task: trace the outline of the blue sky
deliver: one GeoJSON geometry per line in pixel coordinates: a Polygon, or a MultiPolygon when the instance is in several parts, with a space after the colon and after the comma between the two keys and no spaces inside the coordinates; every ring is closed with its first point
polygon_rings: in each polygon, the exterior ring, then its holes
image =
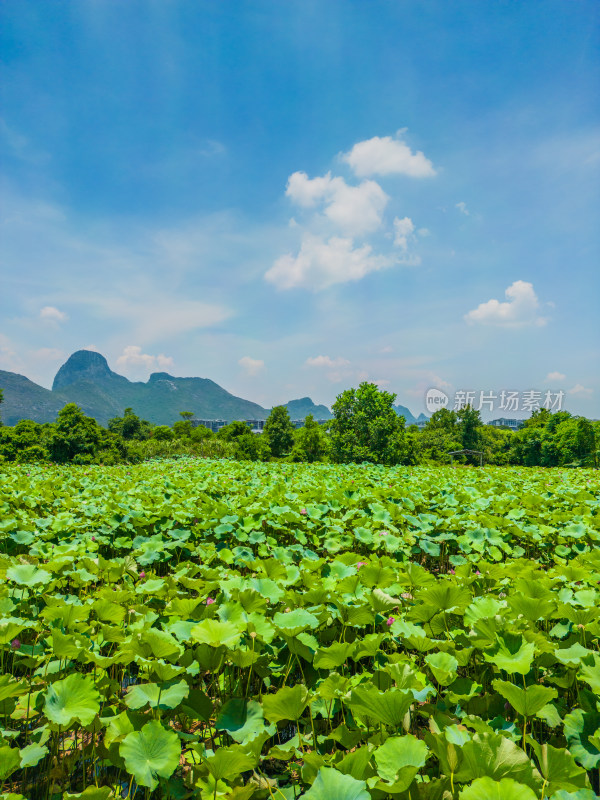
{"type": "Polygon", "coordinates": [[[267,406],[305,395],[330,405],[340,391],[363,380],[377,381],[416,413],[423,411],[425,390],[488,392],[564,391],[563,408],[600,418],[600,103],[600,7],[597,2],[420,1],[220,2],[80,0],[76,2],[9,0],[1,8],[3,78],[1,91],[2,211],[0,254],[0,368],[20,372],[46,386],[71,351],[90,346],[106,355],[112,368],[138,381],[154,371],[210,377],[229,390],[267,406]]]}

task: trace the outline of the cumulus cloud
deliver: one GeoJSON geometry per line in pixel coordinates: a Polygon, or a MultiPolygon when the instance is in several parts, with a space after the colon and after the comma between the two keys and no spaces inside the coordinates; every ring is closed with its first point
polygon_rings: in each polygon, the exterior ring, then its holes
{"type": "Polygon", "coordinates": [[[562,381],[566,379],[566,375],[556,371],[553,372],[549,372],[546,377],[544,381],[562,381]]]}
{"type": "Polygon", "coordinates": [[[40,311],[39,315],[40,319],[54,323],[59,323],[64,322],[68,319],[68,315],[64,312],[55,307],[51,306],[44,306],[40,311]]]}
{"type": "Polygon", "coordinates": [[[352,239],[348,238],[333,237],[326,241],[321,237],[305,232],[298,255],[286,254],[277,259],[265,275],[265,279],[280,289],[305,288],[315,291],[321,290],[335,284],[359,280],[369,273],[389,267],[394,263],[392,259],[381,255],[373,255],[371,246],[366,244],[355,248],[352,239]]]}
{"type": "Polygon", "coordinates": [[[409,243],[414,240],[414,235],[415,227],[412,221],[409,217],[400,218],[396,217],[393,222],[394,232],[394,245],[398,247],[405,252],[408,250],[409,243]]]}
{"type": "Polygon", "coordinates": [[[264,360],[255,359],[248,356],[245,356],[239,359],[238,364],[242,367],[246,374],[250,376],[254,376],[260,373],[264,369],[265,365],[264,360]]]}
{"type": "Polygon", "coordinates": [[[310,367],[327,368],[337,368],[349,365],[349,361],[340,357],[334,359],[326,355],[319,355],[319,356],[307,358],[305,364],[310,367]]]}
{"type": "Polygon", "coordinates": [[[469,324],[483,324],[507,327],[542,326],[546,324],[547,318],[539,316],[540,304],[537,296],[531,283],[519,280],[515,282],[505,290],[507,300],[503,302],[493,299],[481,304],[475,309],[468,312],[464,318],[469,324]]]}
{"type": "Polygon", "coordinates": [[[305,208],[309,208],[324,205],[323,213],[333,224],[356,235],[375,231],[381,226],[383,213],[390,198],[375,181],[369,180],[362,181],[358,186],[350,186],[342,177],[332,177],[330,171],[324,176],[311,179],[305,172],[295,172],[288,179],[286,194],[292,201],[305,208]]]}
{"type": "Polygon", "coordinates": [[[141,346],[129,345],[124,348],[122,353],[117,359],[116,363],[118,368],[129,372],[150,371],[157,368],[161,371],[173,367],[173,359],[162,354],[154,356],[143,352],[141,346]]]}
{"type": "Polygon", "coordinates": [[[461,202],[456,203],[455,208],[459,209],[460,213],[466,216],[469,216],[470,214],[465,202],[461,201],[461,202]]]}
{"type": "Polygon", "coordinates": [[[402,139],[394,139],[390,137],[375,137],[355,144],[349,152],[342,155],[342,160],[348,163],[358,177],[364,177],[375,174],[379,175],[402,174],[418,178],[434,176],[436,171],[431,161],[420,151],[413,153],[408,145],[402,139]]]}
{"type": "Polygon", "coordinates": [[[90,308],[90,312],[100,318],[111,318],[127,321],[132,327],[131,337],[140,341],[146,346],[151,343],[192,331],[217,325],[231,316],[232,311],[223,306],[175,297],[164,293],[158,298],[156,291],[139,293],[135,298],[128,298],[122,295],[72,295],[71,300],[90,308]]]}
{"type": "Polygon", "coordinates": [[[568,393],[572,395],[591,396],[593,393],[593,389],[584,387],[583,385],[578,383],[570,389],[569,388],[568,393]]]}
{"type": "Polygon", "coordinates": [[[44,347],[45,348],[40,348],[32,352],[33,358],[46,362],[47,361],[56,361],[60,360],[64,358],[66,354],[62,350],[54,348],[50,348],[44,347]]]}

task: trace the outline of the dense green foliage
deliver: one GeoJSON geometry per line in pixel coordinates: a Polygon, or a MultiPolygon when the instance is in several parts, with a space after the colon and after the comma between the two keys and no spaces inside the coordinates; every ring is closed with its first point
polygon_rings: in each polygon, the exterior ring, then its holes
{"type": "Polygon", "coordinates": [[[0,479],[0,777],[6,798],[171,798],[285,800],[482,800],[593,800],[600,761],[600,483],[596,470],[456,469],[181,460],[128,467],[5,465],[0,479]]]}
{"type": "MultiPolygon", "coordinates": [[[[203,426],[193,427],[192,412],[184,411],[173,425],[153,425],[137,416],[132,408],[126,408],[122,416],[110,419],[106,430],[92,418],[85,416],[76,404],[68,404],[59,412],[56,423],[42,425],[24,419],[13,427],[0,428],[0,461],[116,464],[162,457],[193,455],[204,457],[231,457],[238,460],[265,461],[272,459],[284,459],[296,462],[378,463],[386,465],[404,464],[448,463],[450,451],[465,449],[483,451],[485,463],[499,465],[554,466],[599,466],[600,424],[562,412],[552,414],[545,410],[535,412],[519,432],[483,425],[479,412],[468,406],[456,412],[442,409],[434,413],[424,429],[413,425],[405,428],[404,420],[394,409],[395,395],[378,389],[375,384],[363,383],[358,388],[342,391],[333,407],[334,421],[321,426],[308,414],[303,428],[294,429],[285,406],[274,407],[266,421],[263,435],[255,435],[244,421],[231,421],[215,435],[203,426]]],[[[458,462],[478,463],[479,457],[460,456],[458,462]]]]}

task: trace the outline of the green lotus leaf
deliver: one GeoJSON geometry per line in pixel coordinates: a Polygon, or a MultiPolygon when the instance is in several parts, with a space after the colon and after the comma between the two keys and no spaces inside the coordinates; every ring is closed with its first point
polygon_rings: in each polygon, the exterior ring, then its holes
{"type": "Polygon", "coordinates": [[[221,709],[216,720],[215,727],[219,730],[225,730],[236,742],[244,744],[252,740],[265,731],[263,709],[259,703],[253,700],[247,700],[243,698],[231,698],[221,709]]]}
{"type": "Polygon", "coordinates": [[[191,639],[199,643],[205,644],[215,648],[222,646],[233,647],[239,642],[242,632],[237,624],[211,619],[206,619],[193,627],[191,631],[191,639]]]}
{"type": "Polygon", "coordinates": [[[220,747],[215,754],[206,759],[205,764],[211,774],[217,781],[222,779],[233,780],[238,777],[241,773],[252,769],[256,766],[257,758],[246,752],[240,745],[235,745],[231,747],[220,747]]]}
{"type": "Polygon", "coordinates": [[[24,694],[28,691],[28,683],[24,680],[18,680],[9,674],[0,675],[0,702],[6,699],[24,694]]]}
{"type": "Polygon", "coordinates": [[[112,790],[108,786],[101,787],[89,786],[82,793],[73,794],[66,792],[63,796],[63,800],[108,800],[114,796],[112,790]]]}
{"type": "Polygon", "coordinates": [[[170,729],[165,729],[158,720],[153,720],[143,726],[141,730],[129,733],[121,743],[119,747],[119,754],[124,760],[126,769],[135,779],[139,785],[147,787],[151,790],[155,789],[158,784],[158,777],[169,778],[178,766],[181,753],[180,743],[176,733],[170,729]]]}
{"type": "Polygon", "coordinates": [[[370,800],[371,795],[367,790],[365,781],[357,780],[350,775],[346,775],[333,768],[321,767],[311,787],[303,796],[306,800],[370,800]]]}
{"type": "Polygon", "coordinates": [[[576,791],[572,792],[564,790],[560,790],[552,795],[551,800],[598,800],[598,796],[592,789],[580,789],[576,791]]]}
{"type": "Polygon", "coordinates": [[[31,587],[42,584],[48,584],[52,579],[52,575],[48,572],[33,565],[21,564],[9,568],[6,573],[7,578],[20,585],[31,587]]]}
{"type": "Polygon", "coordinates": [[[428,754],[428,748],[424,741],[418,739],[410,734],[404,736],[393,736],[387,739],[384,744],[375,750],[375,759],[379,776],[384,781],[394,785],[394,792],[406,791],[418,772],[425,764],[428,754]]]}
{"type": "Polygon", "coordinates": [[[0,780],[4,780],[20,767],[20,753],[18,748],[12,748],[9,746],[4,744],[0,744],[0,780]]]}
{"type": "Polygon", "coordinates": [[[521,636],[506,634],[497,638],[498,644],[494,652],[490,654],[484,653],[485,660],[494,664],[499,668],[511,674],[518,673],[524,675],[530,671],[534,656],[535,646],[533,642],[524,642],[521,636]]]}
{"type": "Polygon", "coordinates": [[[406,714],[410,707],[414,702],[413,692],[393,689],[383,692],[378,691],[374,686],[361,685],[352,691],[349,699],[345,701],[353,713],[363,719],[374,720],[378,723],[383,723],[397,729],[401,725],[406,714]]]}
{"type": "Polygon", "coordinates": [[[438,652],[433,654],[429,654],[425,657],[425,661],[428,665],[438,683],[446,686],[454,681],[456,677],[458,666],[458,660],[453,656],[444,652],[438,652]]]}
{"type": "Polygon", "coordinates": [[[49,751],[47,747],[36,743],[34,743],[24,747],[20,751],[20,767],[23,768],[37,765],[39,761],[47,755],[49,751]]]}
{"type": "Polygon", "coordinates": [[[569,751],[554,747],[548,744],[540,744],[532,739],[531,743],[536,755],[541,775],[547,783],[546,788],[547,794],[552,795],[559,790],[574,791],[587,788],[588,784],[586,770],[577,765],[573,755],[569,751]]]}
{"type": "Polygon", "coordinates": [[[287,613],[283,613],[279,612],[274,615],[273,622],[281,631],[291,636],[294,636],[307,629],[314,630],[319,626],[319,620],[315,615],[302,608],[297,608],[287,613]]]}
{"type": "Polygon", "coordinates": [[[579,679],[589,684],[592,690],[595,694],[600,695],[600,657],[594,654],[594,665],[584,664],[581,665],[578,675],[579,679]]]}
{"type": "Polygon", "coordinates": [[[155,579],[150,579],[137,586],[135,590],[137,594],[157,594],[163,589],[165,585],[165,581],[162,579],[155,579]]]}
{"type": "Polygon", "coordinates": [[[328,647],[320,648],[316,652],[313,660],[313,664],[316,669],[325,669],[330,670],[338,667],[343,664],[355,649],[355,643],[344,643],[336,642],[328,647]]]}
{"type": "Polygon", "coordinates": [[[447,613],[463,613],[466,608],[470,605],[473,598],[470,591],[464,587],[460,587],[451,583],[438,584],[419,592],[417,599],[430,610],[431,616],[443,611],[447,613]]]}
{"type": "Polygon", "coordinates": [[[466,624],[472,626],[476,622],[482,619],[487,619],[496,616],[500,611],[502,607],[501,603],[493,597],[489,596],[481,596],[475,598],[471,604],[466,609],[464,615],[464,620],[466,624]]]}
{"type": "Polygon", "coordinates": [[[509,682],[500,680],[494,680],[492,685],[511,705],[522,716],[529,717],[533,716],[539,711],[548,703],[558,697],[558,692],[553,688],[537,685],[533,685],[523,689],[509,682]]]}
{"type": "Polygon", "coordinates": [[[510,778],[506,778],[496,781],[488,777],[477,778],[470,786],[463,789],[459,794],[459,800],[538,800],[537,796],[531,788],[510,778]]]}
{"type": "Polygon", "coordinates": [[[270,722],[278,722],[284,720],[290,720],[294,721],[299,719],[309,702],[309,694],[306,688],[301,683],[293,687],[285,687],[273,694],[262,695],[262,706],[264,714],[270,722]]]}
{"type": "Polygon", "coordinates": [[[183,648],[172,635],[166,632],[155,628],[150,628],[145,630],[142,636],[144,644],[149,646],[154,656],[158,658],[173,660],[179,657],[183,652],[183,648]]]}
{"type": "Polygon", "coordinates": [[[75,672],[64,679],[50,684],[45,696],[44,712],[48,719],[64,728],[69,726],[75,721],[85,726],[91,724],[100,708],[100,696],[94,685],[92,678],[75,672]]]}
{"type": "Polygon", "coordinates": [[[279,603],[284,594],[284,590],[274,581],[268,578],[254,578],[249,581],[249,588],[250,588],[263,597],[267,599],[273,604],[279,603]]]}
{"type": "Polygon", "coordinates": [[[554,654],[557,660],[569,667],[578,666],[582,663],[582,659],[593,654],[593,651],[586,649],[578,643],[576,643],[569,647],[555,650],[554,654]]]}
{"type": "Polygon", "coordinates": [[[497,781],[509,777],[528,786],[538,792],[542,784],[541,778],[526,753],[514,742],[500,734],[484,733],[476,733],[471,740],[465,743],[461,749],[462,762],[457,770],[455,777],[459,783],[465,783],[481,777],[488,777],[497,781]]]}
{"type": "Polygon", "coordinates": [[[16,638],[27,625],[27,621],[17,617],[7,617],[0,620],[0,645],[6,645],[16,638]]]}
{"type": "Polygon", "coordinates": [[[564,733],[567,740],[568,748],[580,765],[587,770],[595,769],[600,764],[600,749],[590,740],[594,738],[596,732],[600,727],[600,712],[593,711],[587,712],[578,707],[564,718],[564,733]]]}
{"type": "Polygon", "coordinates": [[[179,706],[183,699],[187,697],[189,692],[189,686],[185,680],[177,682],[168,682],[163,684],[149,683],[138,684],[132,687],[125,697],[125,703],[127,707],[135,710],[143,707],[148,704],[152,708],[174,709],[179,706]]]}

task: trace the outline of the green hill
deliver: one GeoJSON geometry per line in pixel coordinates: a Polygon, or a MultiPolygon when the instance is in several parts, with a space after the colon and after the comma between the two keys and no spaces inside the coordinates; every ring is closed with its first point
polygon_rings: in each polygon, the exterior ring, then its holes
{"type": "MultiPolygon", "coordinates": [[[[180,411],[192,411],[198,419],[265,419],[270,411],[255,403],[235,396],[208,378],[178,378],[164,372],[153,373],[147,382],[133,382],[111,370],[104,356],[93,351],[81,350],[74,353],[58,371],[50,391],[15,373],[0,371],[0,387],[4,392],[4,402],[0,409],[0,414],[4,424],[13,425],[21,419],[32,419],[38,422],[51,422],[67,402],[76,402],[85,413],[105,425],[111,417],[122,414],[125,408],[130,407],[140,416],[155,424],[171,424],[178,419],[180,411]]],[[[295,419],[303,418],[309,413],[320,419],[331,417],[328,407],[315,405],[309,397],[288,402],[290,416],[295,419]]]]}

